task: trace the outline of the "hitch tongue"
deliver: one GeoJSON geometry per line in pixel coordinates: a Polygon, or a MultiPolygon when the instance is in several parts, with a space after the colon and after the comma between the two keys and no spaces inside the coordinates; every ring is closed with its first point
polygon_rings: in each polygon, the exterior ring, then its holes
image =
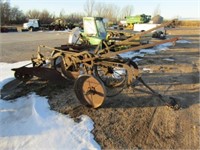
{"type": "Polygon", "coordinates": [[[168,98],[172,100],[168,103],[166,105],[171,108],[175,110],[179,110],[181,108],[179,104],[177,102],[175,98],[171,97],[168,98]]]}
{"type": "Polygon", "coordinates": [[[150,90],[152,95],[156,96],[169,107],[175,110],[181,109],[180,108],[180,106],[177,101],[174,97],[170,97],[164,96],[158,93],[145,83],[141,77],[138,77],[138,81],[142,83],[146,88],[150,90]],[[164,98],[164,97],[168,99],[169,100],[171,101],[167,102],[164,98]]]}

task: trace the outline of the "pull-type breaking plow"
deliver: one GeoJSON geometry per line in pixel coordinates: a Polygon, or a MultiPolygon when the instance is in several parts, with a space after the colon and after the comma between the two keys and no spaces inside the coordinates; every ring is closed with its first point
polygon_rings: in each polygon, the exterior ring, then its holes
{"type": "MultiPolygon", "coordinates": [[[[27,65],[19,68],[12,69],[15,73],[15,78],[25,82],[29,80],[35,76],[43,79],[52,81],[55,83],[63,84],[66,80],[71,79],[75,79],[74,90],[77,97],[82,104],[90,106],[94,108],[101,106],[107,96],[114,96],[121,92],[125,88],[129,86],[135,86],[138,81],[148,88],[153,94],[157,96],[161,99],[163,99],[163,96],[157,93],[147,85],[143,81],[139,73],[137,64],[133,60],[121,58],[118,54],[130,51],[140,50],[138,49],[153,47],[153,46],[168,42],[175,42],[179,38],[174,38],[148,44],[142,45],[134,47],[129,42],[135,38],[131,37],[123,41],[119,42],[111,46],[107,46],[105,41],[103,41],[105,45],[105,49],[100,49],[100,45],[93,51],[85,50],[81,49],[76,45],[69,45],[64,48],[52,48],[45,46],[39,45],[37,53],[37,58],[31,58],[33,67],[27,67],[27,65]],[[111,52],[110,49],[124,44],[128,46],[122,51],[111,52]],[[41,52],[42,49],[49,49],[52,51],[49,57],[44,56],[41,52]]],[[[173,99],[173,103],[169,102],[171,106],[175,106],[177,104],[173,99]]],[[[138,37],[150,31],[147,31],[136,36],[138,37]]]]}

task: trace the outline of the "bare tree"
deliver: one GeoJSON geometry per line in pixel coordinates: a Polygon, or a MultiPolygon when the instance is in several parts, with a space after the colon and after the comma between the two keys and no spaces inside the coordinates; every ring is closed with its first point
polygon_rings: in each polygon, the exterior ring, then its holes
{"type": "Polygon", "coordinates": [[[160,5],[158,4],[154,10],[152,17],[153,15],[153,17],[161,14],[160,5]]]}
{"type": "Polygon", "coordinates": [[[18,7],[11,7],[9,1],[6,1],[0,0],[0,4],[1,20],[1,25],[5,25],[5,24],[9,25],[12,24],[16,24],[23,23],[25,20],[25,16],[24,14],[21,10],[20,11],[18,7]]]}
{"type": "Polygon", "coordinates": [[[54,20],[55,16],[46,10],[40,11],[33,9],[35,10],[29,10],[26,14],[27,18],[32,19],[39,19],[41,23],[46,23],[46,24],[50,23],[54,20]]]}
{"type": "Polygon", "coordinates": [[[46,10],[43,10],[40,14],[39,18],[41,21],[41,23],[51,23],[54,19],[53,15],[51,14],[49,14],[51,13],[46,10]]]}
{"type": "Polygon", "coordinates": [[[11,9],[10,4],[11,3],[7,2],[0,1],[0,5],[1,17],[1,24],[8,24],[10,19],[10,13],[11,9]]]}
{"type": "Polygon", "coordinates": [[[59,17],[63,19],[65,16],[65,10],[63,8],[60,12],[59,17]]]}
{"type": "Polygon", "coordinates": [[[105,9],[105,4],[101,2],[97,3],[96,3],[95,7],[96,13],[97,16],[102,17],[103,17],[103,14],[105,10],[104,7],[105,9]]]}
{"type": "Polygon", "coordinates": [[[122,19],[123,17],[123,19],[127,16],[131,16],[131,15],[133,12],[133,6],[131,5],[128,5],[124,6],[121,10],[121,14],[120,18],[122,19]]]}
{"type": "Polygon", "coordinates": [[[29,10],[26,14],[26,16],[30,19],[39,19],[40,15],[40,11],[39,11],[35,9],[33,10],[29,10]]]}
{"type": "Polygon", "coordinates": [[[103,17],[107,18],[111,21],[117,21],[118,15],[119,15],[118,10],[119,12],[119,7],[115,6],[117,5],[112,4],[108,4],[104,6],[103,17]]]}
{"type": "Polygon", "coordinates": [[[82,22],[83,15],[80,13],[73,13],[68,15],[65,17],[65,18],[67,22],[72,23],[78,23],[82,22]]]}
{"type": "Polygon", "coordinates": [[[25,22],[26,18],[23,12],[21,10],[20,11],[18,7],[13,7],[10,12],[10,23],[12,23],[16,24],[25,22]]]}
{"type": "Polygon", "coordinates": [[[95,3],[95,0],[87,0],[84,6],[84,11],[86,12],[86,16],[93,16],[95,3]]]}

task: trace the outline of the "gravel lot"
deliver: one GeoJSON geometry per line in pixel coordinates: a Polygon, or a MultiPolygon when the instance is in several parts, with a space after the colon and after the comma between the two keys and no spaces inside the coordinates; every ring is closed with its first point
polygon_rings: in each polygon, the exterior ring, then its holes
{"type": "Polygon", "coordinates": [[[1,37],[0,44],[0,61],[3,62],[13,62],[25,60],[30,60],[30,59],[37,49],[38,45],[44,45],[52,47],[60,46],[62,44],[67,44],[68,32],[56,31],[51,31],[49,32],[22,32],[4,33],[0,33],[0,39],[1,37]]]}

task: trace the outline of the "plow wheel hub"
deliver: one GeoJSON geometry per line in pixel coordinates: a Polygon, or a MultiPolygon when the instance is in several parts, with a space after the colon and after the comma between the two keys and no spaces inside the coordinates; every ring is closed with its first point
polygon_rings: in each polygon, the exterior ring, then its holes
{"type": "Polygon", "coordinates": [[[82,104],[92,106],[90,107],[96,108],[100,106],[101,106],[105,99],[106,95],[106,91],[104,87],[103,83],[93,76],[89,75],[82,75],[76,80],[74,88],[75,92],[76,95],[79,100],[82,104]]]}

